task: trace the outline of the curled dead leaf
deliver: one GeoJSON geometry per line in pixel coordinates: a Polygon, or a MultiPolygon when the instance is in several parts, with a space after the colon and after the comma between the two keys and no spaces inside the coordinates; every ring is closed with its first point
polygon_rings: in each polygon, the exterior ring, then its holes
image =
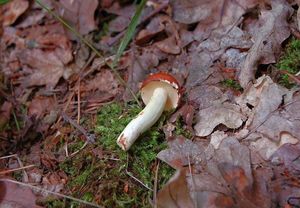
{"type": "Polygon", "coordinates": [[[236,105],[228,103],[225,103],[220,105],[216,105],[200,110],[197,115],[196,120],[197,118],[197,123],[194,127],[197,136],[207,136],[213,132],[214,128],[220,124],[222,124],[229,128],[234,129],[236,129],[240,127],[246,119],[246,117],[241,113],[240,108],[238,105],[236,105]]]}

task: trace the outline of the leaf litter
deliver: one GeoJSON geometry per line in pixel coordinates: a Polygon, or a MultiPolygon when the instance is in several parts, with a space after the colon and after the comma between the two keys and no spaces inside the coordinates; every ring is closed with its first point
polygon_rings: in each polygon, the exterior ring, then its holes
{"type": "MultiPolygon", "coordinates": [[[[299,176],[299,108],[300,96],[297,84],[290,90],[279,84],[278,79],[272,71],[283,53],[286,43],[290,41],[295,25],[299,25],[299,3],[280,0],[259,1],[253,0],[225,1],[219,2],[202,0],[198,1],[148,1],[145,7],[132,43],[119,61],[117,70],[136,94],[141,82],[148,74],[159,71],[172,72],[185,87],[185,95],[180,108],[159,128],[162,135],[164,131],[168,148],[153,154],[177,171],[165,185],[160,184],[157,196],[153,201],[159,207],[295,207],[300,205],[299,176]],[[190,139],[183,136],[185,130],[193,133],[190,139]]],[[[112,193],[108,194],[108,184],[115,178],[109,178],[103,170],[95,179],[94,169],[98,167],[110,172],[116,168],[126,171],[116,162],[123,156],[101,144],[101,133],[97,138],[100,143],[84,145],[86,138],[76,125],[65,123],[60,116],[61,111],[92,133],[96,124],[96,111],[113,102],[125,102],[130,106],[132,97],[110,70],[106,62],[112,62],[116,44],[120,40],[134,15],[137,5],[127,2],[109,1],[84,3],[76,1],[45,2],[80,33],[87,38],[109,58],[94,58],[90,50],[83,45],[53,17],[38,6],[25,0],[14,0],[1,7],[0,22],[2,22],[0,45],[1,49],[0,60],[1,65],[0,84],[0,138],[1,156],[19,152],[25,164],[36,164],[34,168],[26,169],[28,179],[18,176],[17,172],[5,176],[36,184],[40,188],[57,193],[65,193],[103,206],[112,193]],[[105,166],[96,162],[99,158],[106,161],[105,166]],[[99,177],[105,178],[101,183],[99,177]],[[73,192],[80,187],[78,193],[73,192]]],[[[5,196],[0,197],[0,202],[19,204],[18,199],[10,199],[13,191],[30,198],[26,201],[32,207],[40,205],[80,206],[74,202],[62,202],[59,198],[48,200],[48,194],[32,193],[18,186],[1,182],[0,188],[8,190],[5,196]]],[[[119,192],[113,193],[116,207],[128,206],[137,207],[147,204],[145,198],[138,201],[129,197],[137,195],[133,191],[144,182],[122,175],[122,187],[110,187],[119,192]]],[[[153,176],[157,163],[153,162],[147,173],[153,176]]],[[[7,169],[8,158],[0,163],[0,169],[7,169]]]]}

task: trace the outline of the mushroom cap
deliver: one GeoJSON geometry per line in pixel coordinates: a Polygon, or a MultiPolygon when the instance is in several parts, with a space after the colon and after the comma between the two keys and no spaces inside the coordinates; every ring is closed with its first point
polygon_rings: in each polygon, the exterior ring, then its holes
{"type": "Polygon", "coordinates": [[[155,89],[160,87],[165,89],[167,91],[168,97],[165,106],[164,110],[169,110],[177,108],[178,105],[181,97],[181,89],[179,84],[177,80],[171,75],[167,73],[163,72],[159,72],[159,73],[152,74],[147,77],[142,84],[140,91],[141,91],[141,95],[143,102],[147,105],[151,98],[155,89]]]}

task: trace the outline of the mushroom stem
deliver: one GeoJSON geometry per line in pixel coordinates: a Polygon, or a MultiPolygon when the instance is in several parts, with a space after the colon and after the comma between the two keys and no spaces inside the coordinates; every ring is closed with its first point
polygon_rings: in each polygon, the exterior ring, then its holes
{"type": "Polygon", "coordinates": [[[117,144],[124,150],[127,151],[132,145],[138,137],[152,126],[160,117],[164,109],[167,99],[168,95],[166,90],[163,88],[158,88],[153,91],[153,94],[149,102],[146,106],[126,127],[120,135],[117,140],[117,144]]]}

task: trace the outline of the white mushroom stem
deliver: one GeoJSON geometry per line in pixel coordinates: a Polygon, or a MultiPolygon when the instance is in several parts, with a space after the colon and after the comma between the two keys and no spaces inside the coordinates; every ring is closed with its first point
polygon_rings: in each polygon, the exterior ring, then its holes
{"type": "Polygon", "coordinates": [[[124,150],[127,151],[132,145],[138,137],[152,126],[160,117],[164,109],[167,99],[168,95],[166,90],[163,88],[158,88],[153,91],[153,94],[149,102],[146,106],[126,127],[120,135],[117,140],[117,144],[124,150]]]}

